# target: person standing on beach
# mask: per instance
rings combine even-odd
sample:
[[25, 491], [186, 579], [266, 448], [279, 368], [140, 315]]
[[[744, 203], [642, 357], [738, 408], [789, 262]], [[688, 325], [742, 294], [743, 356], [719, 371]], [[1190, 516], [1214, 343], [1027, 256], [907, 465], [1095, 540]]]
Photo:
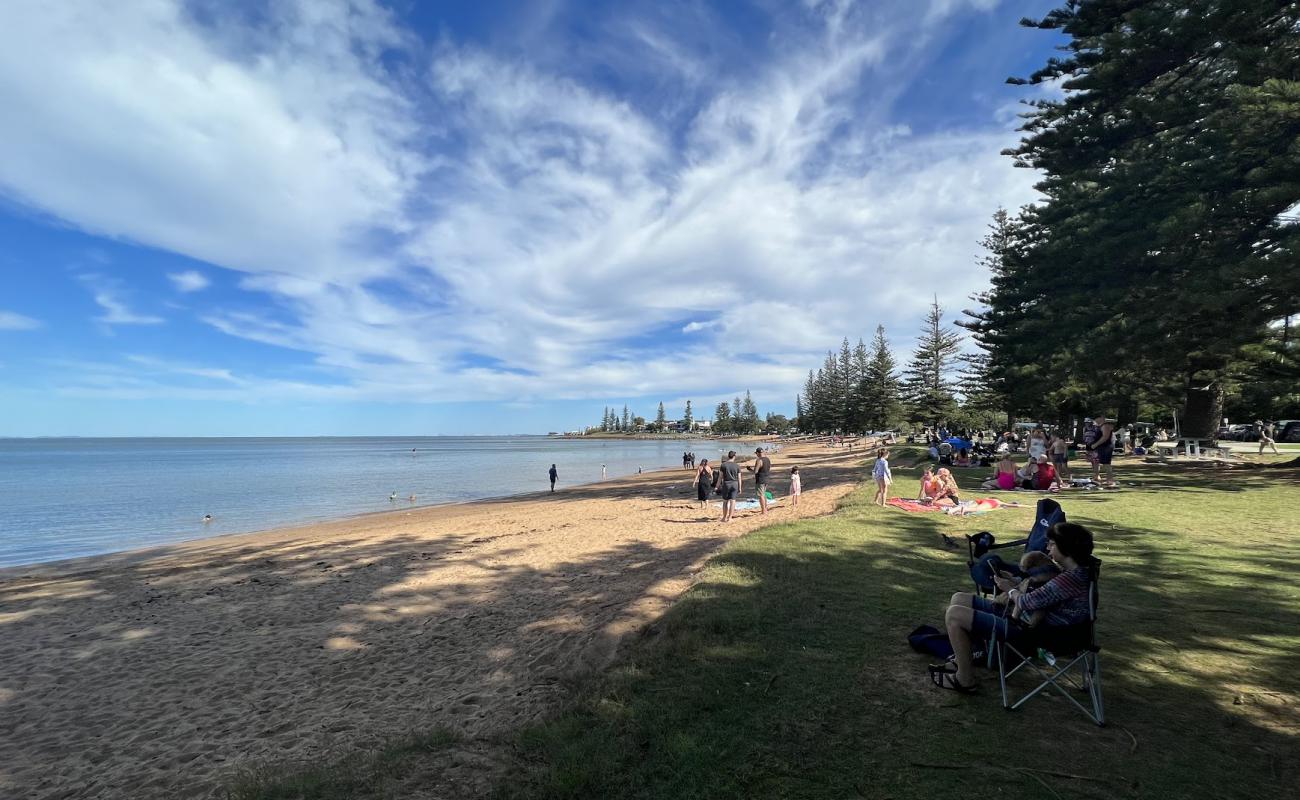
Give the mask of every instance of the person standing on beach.
[[601, 464], [602, 472], [602, 481], [607, 479], [607, 473], [606, 464]]
[[792, 507], [797, 507], [799, 503], [799, 498], [801, 494], [801, 480], [799, 472], [799, 468], [796, 466], [791, 468], [790, 487], [790, 494], [792, 503]]
[[700, 508], [706, 508], [708, 497], [712, 491], [714, 478], [712, 469], [709, 464], [708, 459], [703, 459], [695, 475], [695, 480], [693, 484], [697, 491], [697, 499], [700, 504]]
[[550, 484], [550, 491], [554, 493], [558, 475], [556, 464], [553, 463], [548, 472]]
[[740, 466], [735, 459], [737, 453], [733, 450], [728, 452], [726, 460], [722, 464], [719, 470], [722, 476], [722, 489], [723, 511], [722, 522], [730, 522], [734, 513], [737, 498], [743, 487], [743, 479]]
[[755, 449], [755, 462], [749, 467], [753, 473], [761, 514], [765, 515], [767, 511], [766, 489], [771, 468], [771, 461], [764, 453], [764, 449], [760, 447]]

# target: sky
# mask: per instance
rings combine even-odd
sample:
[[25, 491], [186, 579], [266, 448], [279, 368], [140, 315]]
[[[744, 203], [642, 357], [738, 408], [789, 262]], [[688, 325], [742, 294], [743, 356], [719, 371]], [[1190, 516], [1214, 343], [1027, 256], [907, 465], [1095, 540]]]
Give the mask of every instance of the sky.
[[605, 405], [653, 417], [659, 402], [676, 419], [689, 398], [697, 418], [748, 389], [762, 412], [791, 414], [806, 377], [844, 337], [869, 340], [881, 324], [902, 363], [933, 297], [955, 318], [987, 281], [978, 244], [995, 210], [1033, 202], [1035, 176], [998, 153], [1018, 140], [1018, 114], [1051, 88], [1007, 86], [1054, 55], [1055, 34], [1017, 26], [1057, 3], [1010, 0], [933, 0], [586, 3], [305, 0], [298, 2], [16, 0], [0, 16], [0, 436], [270, 436], [548, 433], [598, 423]]

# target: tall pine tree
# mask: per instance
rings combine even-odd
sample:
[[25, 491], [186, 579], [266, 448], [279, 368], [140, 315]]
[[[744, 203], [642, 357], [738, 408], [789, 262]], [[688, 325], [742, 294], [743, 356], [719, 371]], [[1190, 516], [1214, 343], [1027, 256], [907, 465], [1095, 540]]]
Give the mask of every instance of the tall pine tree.
[[877, 326], [870, 358], [867, 365], [860, 393], [860, 400], [865, 428], [876, 431], [889, 429], [897, 423], [901, 414], [900, 382], [895, 360], [887, 342], [884, 326]]
[[956, 409], [951, 373], [955, 366], [961, 338], [955, 331], [943, 325], [943, 314], [936, 297], [927, 315], [915, 351], [905, 373], [905, 390], [910, 409], [909, 415], [913, 422], [938, 423], [947, 421]]

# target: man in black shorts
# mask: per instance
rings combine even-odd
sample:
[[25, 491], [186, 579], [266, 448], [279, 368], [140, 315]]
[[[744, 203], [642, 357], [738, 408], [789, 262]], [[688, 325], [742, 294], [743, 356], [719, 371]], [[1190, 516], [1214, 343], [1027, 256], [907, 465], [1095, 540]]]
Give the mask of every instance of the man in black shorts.
[[754, 478], [761, 514], [767, 514], [766, 488], [771, 468], [770, 459], [764, 455], [764, 450], [760, 447], [755, 450], [755, 461], [749, 468], [754, 474]]
[[735, 459], [736, 454], [734, 450], [728, 452], [727, 457], [720, 466], [719, 471], [722, 477], [722, 490], [723, 522], [730, 522], [734, 513], [736, 501], [741, 491], [743, 479], [740, 466]]

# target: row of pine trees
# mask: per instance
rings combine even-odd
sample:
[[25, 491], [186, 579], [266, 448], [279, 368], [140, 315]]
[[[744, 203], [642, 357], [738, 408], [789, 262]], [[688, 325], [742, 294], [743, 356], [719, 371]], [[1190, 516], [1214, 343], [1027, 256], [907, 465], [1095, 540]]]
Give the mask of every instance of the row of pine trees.
[[943, 310], [935, 300], [928, 311], [914, 352], [906, 368], [900, 371], [883, 326], [878, 326], [870, 347], [860, 339], [854, 348], [845, 337], [838, 353], [828, 352], [821, 368], [809, 372], [803, 393], [795, 399], [799, 430], [806, 432], [854, 432], [892, 429], [910, 423], [984, 426], [995, 422], [999, 412], [998, 399], [983, 387], [983, 355], [960, 353], [962, 337], [943, 322]]
[[[986, 356], [959, 353], [962, 337], [943, 322], [943, 311], [936, 301], [931, 305], [911, 360], [901, 373], [882, 326], [878, 326], [870, 348], [861, 339], [854, 348], [845, 337], [838, 354], [828, 351], [823, 367], [809, 374], [803, 393], [796, 397], [796, 419], [774, 414], [761, 415], [750, 393], [717, 404], [711, 423], [712, 432], [720, 435], [782, 433], [795, 426], [803, 432], [848, 432], [892, 429], [905, 423], [990, 424], [1000, 411], [1000, 400], [984, 387], [982, 376]], [[620, 416], [617, 408], [605, 407], [599, 432], [665, 431], [669, 425], [662, 401], [651, 424], [624, 405]], [[688, 399], [681, 422], [686, 431], [692, 430], [695, 417], [691, 403]]]

